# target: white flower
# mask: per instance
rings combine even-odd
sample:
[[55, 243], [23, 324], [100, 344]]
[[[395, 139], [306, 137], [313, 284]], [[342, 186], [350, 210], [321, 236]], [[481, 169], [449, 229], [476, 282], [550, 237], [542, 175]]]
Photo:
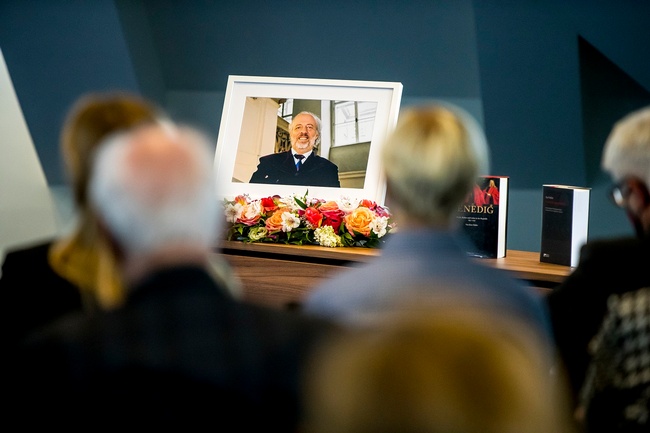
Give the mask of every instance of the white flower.
[[226, 205], [224, 213], [226, 217], [227, 222], [232, 223], [236, 223], [241, 216], [244, 208], [242, 204], [238, 203], [230, 204]]
[[380, 238], [385, 235], [387, 231], [388, 221], [388, 217], [376, 217], [369, 225], [372, 231]]
[[314, 206], [325, 201], [315, 198], [309, 198], [306, 202], [307, 206]]
[[283, 212], [282, 217], [282, 232], [288, 232], [295, 228], [299, 227], [300, 223], [300, 218], [294, 214], [290, 212]]
[[337, 204], [340, 210], [341, 210], [345, 213], [349, 213], [351, 212], [359, 206], [360, 201], [361, 200], [352, 198], [346, 197], [341, 197], [337, 202]]
[[[292, 212], [296, 212], [302, 208], [296, 203], [295, 198], [295, 194], [291, 194], [290, 196], [285, 197], [281, 197], [279, 200], [280, 203], [284, 204], [284, 207], [288, 207]], [[301, 199], [301, 196], [297, 198]]]
[[261, 212], [261, 202], [260, 200], [256, 200], [252, 202], [247, 206], [246, 206], [244, 215], [246, 219], [252, 219], [259, 215]]
[[336, 234], [331, 226], [323, 226], [318, 228], [314, 231], [314, 235], [315, 239], [321, 246], [330, 247], [336, 247], [341, 245], [341, 238]]

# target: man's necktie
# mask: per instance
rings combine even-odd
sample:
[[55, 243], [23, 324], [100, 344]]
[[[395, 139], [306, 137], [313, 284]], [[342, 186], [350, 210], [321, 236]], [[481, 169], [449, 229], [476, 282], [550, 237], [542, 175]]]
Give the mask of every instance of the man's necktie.
[[294, 158], [298, 159], [298, 162], [296, 164], [296, 170], [299, 171], [302, 164], [302, 160], [304, 159], [304, 155], [299, 154], [295, 154], [294, 157]]

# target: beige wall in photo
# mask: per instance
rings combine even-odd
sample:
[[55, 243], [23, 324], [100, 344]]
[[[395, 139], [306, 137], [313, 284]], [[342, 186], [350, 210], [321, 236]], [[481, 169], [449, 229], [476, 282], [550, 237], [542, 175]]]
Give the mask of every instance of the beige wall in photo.
[[233, 182], [248, 182], [251, 176], [256, 169], [260, 157], [274, 152], [275, 141], [278, 118], [277, 114], [279, 105], [276, 101], [270, 98], [263, 98], [247, 97], [243, 115], [242, 124], [233, 174]]

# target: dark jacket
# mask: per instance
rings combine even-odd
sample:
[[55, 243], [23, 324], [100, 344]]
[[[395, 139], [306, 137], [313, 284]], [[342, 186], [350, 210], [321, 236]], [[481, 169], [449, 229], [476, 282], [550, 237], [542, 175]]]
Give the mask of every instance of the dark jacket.
[[650, 286], [650, 272], [648, 268], [650, 261], [650, 239], [625, 238], [619, 239], [592, 241], [582, 247], [578, 266], [567, 278], [546, 297], [558, 351], [565, 365], [572, 389], [576, 398], [583, 384], [590, 357], [588, 350], [589, 343], [599, 330], [607, 310], [607, 300], [611, 294], [619, 294]]
[[12, 250], [7, 253], [2, 266], [2, 274], [0, 278], [0, 315], [2, 322], [0, 329], [2, 344], [8, 350], [14, 347], [28, 334], [41, 326], [70, 312], [82, 310], [82, 301], [80, 290], [72, 283], [54, 272], [48, 261], [48, 253], [53, 241], [49, 241], [34, 245]]
[[[297, 312], [278, 310], [236, 301], [202, 269], [193, 267], [177, 267], [158, 272], [133, 288], [124, 306], [113, 311], [67, 317], [33, 336], [19, 353], [13, 375], [15, 401], [28, 412], [20, 424], [41, 422], [32, 415], [37, 412], [44, 423], [73, 429], [99, 423], [104, 427], [129, 425], [189, 429], [215, 425], [230, 425], [241, 431], [295, 431], [300, 411], [300, 378], [303, 362], [313, 346], [330, 329], [326, 322], [303, 317]], [[19, 409], [11, 413], [21, 417]]]
[[296, 168], [291, 151], [286, 151], [261, 157], [258, 165], [249, 182], [251, 183], [315, 186], [328, 187], [340, 187], [340, 182], [338, 176], [338, 167], [330, 161], [313, 153], [303, 162], [299, 172]]

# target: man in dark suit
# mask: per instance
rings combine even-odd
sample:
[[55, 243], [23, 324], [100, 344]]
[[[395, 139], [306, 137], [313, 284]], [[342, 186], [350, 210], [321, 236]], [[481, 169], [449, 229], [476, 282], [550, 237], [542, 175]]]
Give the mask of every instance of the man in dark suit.
[[149, 126], [116, 136], [100, 146], [89, 187], [90, 200], [115, 249], [127, 292], [123, 305], [91, 315], [72, 315], [34, 334], [19, 351], [8, 385], [13, 400], [6, 416], [27, 424], [57, 425], [73, 431], [93, 425], [105, 427], [138, 426], [192, 429], [227, 425], [242, 431], [295, 431], [300, 413], [300, 379], [302, 363], [313, 346], [331, 330], [327, 322], [309, 319], [296, 312], [261, 307], [235, 300], [222, 282], [209, 271], [219, 236], [220, 205], [215, 196], [208, 141], [195, 131], [166, 124]]
[[250, 183], [315, 186], [330, 187], [340, 187], [340, 182], [338, 176], [338, 167], [330, 161], [316, 154], [314, 149], [320, 141], [321, 121], [315, 114], [308, 112], [302, 112], [294, 116], [289, 126], [289, 131], [292, 150], [261, 157], [257, 168], [250, 179]]

